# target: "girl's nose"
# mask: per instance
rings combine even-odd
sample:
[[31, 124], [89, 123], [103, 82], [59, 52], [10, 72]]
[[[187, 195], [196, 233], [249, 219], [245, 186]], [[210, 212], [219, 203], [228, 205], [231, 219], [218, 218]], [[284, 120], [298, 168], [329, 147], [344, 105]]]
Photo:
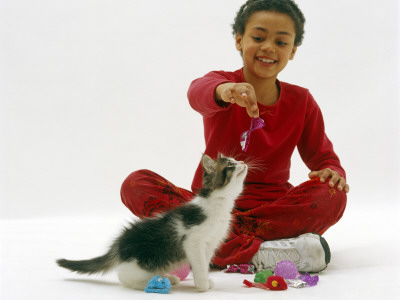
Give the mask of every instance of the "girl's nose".
[[275, 46], [273, 42], [268, 40], [266, 40], [261, 46], [261, 48], [262, 50], [267, 52], [270, 53], [274, 53], [275, 51]]

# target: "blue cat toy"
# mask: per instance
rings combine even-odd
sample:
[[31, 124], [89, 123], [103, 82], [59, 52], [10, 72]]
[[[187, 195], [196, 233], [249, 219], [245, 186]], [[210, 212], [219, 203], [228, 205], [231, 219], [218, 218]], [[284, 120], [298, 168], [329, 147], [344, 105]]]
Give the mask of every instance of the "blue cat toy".
[[164, 278], [160, 276], [156, 276], [149, 280], [145, 290], [146, 293], [158, 293], [165, 294], [169, 292], [171, 285], [170, 281], [168, 278]]

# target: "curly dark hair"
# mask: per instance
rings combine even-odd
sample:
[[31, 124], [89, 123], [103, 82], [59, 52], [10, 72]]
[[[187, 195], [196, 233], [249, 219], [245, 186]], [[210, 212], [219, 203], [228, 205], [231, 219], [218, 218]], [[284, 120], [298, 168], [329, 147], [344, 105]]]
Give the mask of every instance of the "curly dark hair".
[[285, 14], [289, 16], [293, 21], [295, 25], [296, 34], [294, 43], [296, 47], [297, 46], [301, 45], [304, 35], [304, 30], [305, 18], [303, 14], [294, 1], [290, 0], [249, 0], [244, 4], [242, 5], [236, 16], [232, 25], [234, 35], [238, 34], [243, 35], [245, 30], [245, 27], [249, 19], [253, 13], [260, 11], [272, 11]]

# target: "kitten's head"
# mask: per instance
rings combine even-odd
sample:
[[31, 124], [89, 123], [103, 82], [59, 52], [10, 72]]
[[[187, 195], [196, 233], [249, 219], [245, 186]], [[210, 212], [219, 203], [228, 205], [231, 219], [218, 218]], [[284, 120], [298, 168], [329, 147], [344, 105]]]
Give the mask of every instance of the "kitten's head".
[[229, 185], [241, 189], [245, 178], [247, 174], [248, 167], [245, 163], [241, 161], [237, 161], [232, 158], [224, 157], [223, 155], [219, 154], [216, 160], [211, 159], [208, 155], [204, 154], [202, 158], [203, 176], [203, 186], [200, 195], [205, 196], [209, 195], [212, 191], [223, 188]]

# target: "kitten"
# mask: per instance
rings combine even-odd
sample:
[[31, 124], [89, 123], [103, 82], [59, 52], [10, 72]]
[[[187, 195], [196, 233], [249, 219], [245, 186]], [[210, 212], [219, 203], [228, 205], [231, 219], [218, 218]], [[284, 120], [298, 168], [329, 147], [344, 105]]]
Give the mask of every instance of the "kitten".
[[57, 260], [59, 266], [81, 273], [104, 273], [112, 269], [117, 269], [119, 279], [123, 285], [130, 288], [143, 290], [150, 279], [157, 275], [169, 278], [172, 284], [177, 284], [180, 280], [175, 276], [170, 276], [169, 273], [181, 265], [187, 263], [191, 265], [195, 285], [198, 291], [206, 291], [212, 288], [212, 283], [208, 278], [209, 263], [218, 247], [223, 241], [229, 231], [231, 219], [231, 214], [235, 200], [241, 193], [248, 168], [246, 164], [221, 155], [214, 161], [208, 155], [203, 155], [202, 160], [203, 172], [203, 186], [198, 195], [188, 203], [162, 214], [155, 218], [144, 219], [132, 224], [123, 230], [122, 234], [116, 239], [106, 254], [90, 260], [72, 261], [63, 259]]

